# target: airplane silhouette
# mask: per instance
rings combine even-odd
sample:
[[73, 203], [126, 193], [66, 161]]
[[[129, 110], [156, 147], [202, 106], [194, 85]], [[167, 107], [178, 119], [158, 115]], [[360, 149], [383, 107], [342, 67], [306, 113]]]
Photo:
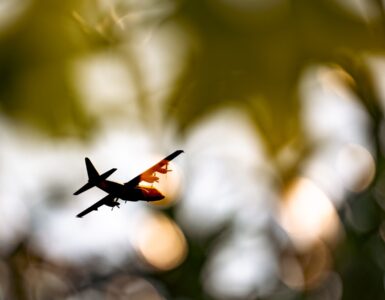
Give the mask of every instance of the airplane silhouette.
[[114, 168], [100, 175], [91, 162], [86, 156], [85, 161], [89, 180], [87, 183], [74, 193], [74, 195], [78, 195], [83, 192], [95, 186], [103, 190], [109, 194], [76, 216], [80, 218], [94, 210], [98, 210], [99, 206], [106, 205], [114, 208], [116, 205], [119, 209], [119, 204], [118, 200], [121, 199], [125, 201], [157, 201], [163, 199], [164, 197], [156, 188], [140, 186], [139, 183], [143, 181], [150, 183], [158, 182], [159, 177], [155, 176], [155, 173], [165, 174], [170, 171], [167, 163], [185, 151], [182, 150], [177, 150], [163, 159], [153, 166], [124, 184], [121, 184], [106, 180], [109, 176], [118, 169]]

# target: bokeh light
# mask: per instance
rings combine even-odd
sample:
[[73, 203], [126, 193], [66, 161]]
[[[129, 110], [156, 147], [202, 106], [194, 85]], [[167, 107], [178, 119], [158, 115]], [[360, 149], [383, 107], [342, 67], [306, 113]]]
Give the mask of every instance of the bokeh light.
[[163, 270], [169, 270], [176, 267], [183, 262], [187, 254], [187, 246], [186, 241], [182, 232], [174, 222], [165, 216], [159, 213], [149, 215], [144, 221], [142, 225], [139, 229], [137, 245], [139, 252], [146, 262], [156, 269]]
[[312, 244], [312, 246], [304, 252], [290, 253], [286, 253], [283, 257], [281, 263], [281, 280], [288, 286], [296, 290], [309, 290], [321, 286], [327, 281], [332, 265], [332, 260], [330, 250], [330, 248], [323, 242], [319, 240]]
[[[178, 220], [190, 234], [197, 236], [205, 236], [216, 230], [232, 217], [235, 211], [243, 211], [243, 204], [251, 207], [258, 206], [262, 213], [270, 214], [269, 206], [269, 190], [270, 178], [266, 174], [270, 174], [271, 170], [267, 159], [265, 159], [264, 149], [259, 137], [253, 130], [252, 125], [247, 117], [243, 112], [236, 109], [225, 109], [204, 119], [194, 128], [190, 132], [185, 147], [187, 159], [184, 163], [184, 170], [187, 170], [186, 179], [190, 181], [183, 190], [183, 200], [178, 207]], [[260, 184], [256, 186], [251, 184], [254, 179], [259, 180]], [[254, 167], [258, 168], [261, 172], [253, 172]]]
[[375, 173], [375, 164], [374, 159], [370, 152], [362, 146], [353, 144], [348, 144], [340, 150], [337, 159], [337, 168], [340, 175], [345, 188], [351, 191], [356, 192], [360, 192], [367, 188], [372, 181], [374, 177]]
[[27, 13], [29, 6], [32, 4], [30, 0], [20, 0], [16, 1], [8, 0], [10, 1], [6, 0], [0, 3], [0, 34], [3, 34], [6, 29], [11, 26], [15, 23], [22, 17], [24, 13]]
[[280, 218], [282, 226], [286, 230], [297, 247], [301, 249], [310, 247], [316, 242], [321, 239], [329, 240], [333, 240], [338, 233], [340, 224], [338, 216], [332, 202], [318, 186], [308, 178], [297, 178], [288, 188], [283, 197], [283, 202], [281, 208]]
[[361, 0], [333, 0], [336, 4], [351, 14], [355, 17], [360, 18], [368, 22], [372, 20], [374, 18], [378, 18], [380, 13], [377, 8], [375, 4], [369, 1]]
[[217, 299], [241, 299], [257, 297], [262, 297], [269, 294], [275, 288], [278, 269], [275, 259], [276, 254], [273, 247], [261, 231], [260, 235], [249, 232], [244, 234], [237, 232], [238, 236], [230, 236], [226, 239], [218, 242], [215, 249], [215, 255], [211, 256], [204, 271], [202, 280], [204, 285], [210, 294]]

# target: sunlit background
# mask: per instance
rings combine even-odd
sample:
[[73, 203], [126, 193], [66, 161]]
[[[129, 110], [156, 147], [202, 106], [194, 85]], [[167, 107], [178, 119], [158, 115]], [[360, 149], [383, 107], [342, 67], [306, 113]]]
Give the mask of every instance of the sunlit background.
[[[41, 299], [222, 300], [239, 299], [294, 300], [385, 299], [385, 279], [385, 2], [380, 0], [80, 0], [59, 1], [38, 0], [1, 0], [0, 8], [0, 299], [30, 300]], [[153, 185], [167, 197], [157, 203], [122, 202], [120, 209], [104, 206], [79, 220], [75, 215], [103, 197], [106, 193], [96, 188], [74, 197], [74, 192], [88, 180], [83, 157], [89, 157], [100, 172], [118, 167], [111, 180], [124, 183], [178, 148], [186, 151], [170, 163], [171, 172], [160, 176], [160, 182]]]

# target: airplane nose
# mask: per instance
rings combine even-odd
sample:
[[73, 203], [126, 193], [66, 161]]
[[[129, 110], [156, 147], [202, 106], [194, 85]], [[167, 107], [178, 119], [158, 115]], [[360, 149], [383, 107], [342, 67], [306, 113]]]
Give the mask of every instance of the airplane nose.
[[150, 193], [152, 200], [153, 198], [153, 201], [161, 200], [165, 198], [165, 196], [159, 191], [155, 189], [154, 189], [152, 190], [151, 191], [151, 195]]

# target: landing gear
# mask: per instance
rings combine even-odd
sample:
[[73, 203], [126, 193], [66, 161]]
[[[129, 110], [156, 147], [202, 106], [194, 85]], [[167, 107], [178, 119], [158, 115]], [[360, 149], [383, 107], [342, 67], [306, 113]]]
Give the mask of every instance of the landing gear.
[[114, 198], [112, 208], [111, 210], [115, 209], [113, 208], [115, 207], [120, 208], [120, 204], [118, 203], [118, 199], [120, 198]]

